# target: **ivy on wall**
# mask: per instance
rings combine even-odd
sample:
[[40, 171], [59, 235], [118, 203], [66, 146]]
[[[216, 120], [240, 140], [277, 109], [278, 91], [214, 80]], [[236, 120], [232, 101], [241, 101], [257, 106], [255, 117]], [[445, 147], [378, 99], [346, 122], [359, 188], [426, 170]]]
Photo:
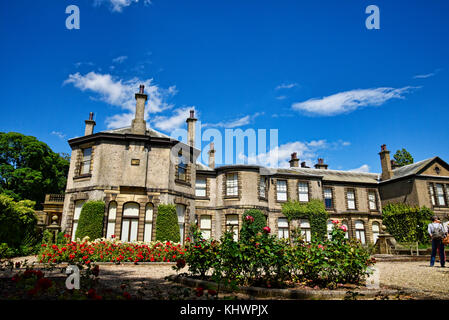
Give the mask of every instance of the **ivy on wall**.
[[428, 224], [431, 222], [431, 218], [434, 214], [432, 210], [424, 206], [420, 208], [418, 207], [412, 207], [402, 203], [389, 203], [382, 209], [383, 215], [383, 224], [387, 227], [387, 231], [399, 242], [418, 242], [425, 243], [429, 242], [429, 237], [427, 231]]
[[327, 232], [327, 223], [329, 216], [322, 201], [317, 199], [313, 199], [306, 203], [302, 203], [298, 201], [289, 201], [282, 204], [282, 213], [288, 218], [289, 222], [293, 220], [304, 219], [308, 219], [310, 224], [311, 229], [311, 233], [312, 239], [325, 239]]

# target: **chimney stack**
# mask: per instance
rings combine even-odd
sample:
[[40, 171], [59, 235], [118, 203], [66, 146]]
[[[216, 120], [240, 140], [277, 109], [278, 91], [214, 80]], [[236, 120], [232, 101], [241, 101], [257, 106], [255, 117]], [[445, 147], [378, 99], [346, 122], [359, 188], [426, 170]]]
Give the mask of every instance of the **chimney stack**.
[[96, 124], [96, 123], [93, 119], [94, 114], [95, 113], [91, 112], [89, 114], [89, 119], [87, 120], [85, 120], [85, 136], [94, 134], [93, 133], [94, 127]]
[[306, 162], [304, 161], [302, 162], [301, 163], [301, 168], [308, 168], [310, 167], [306, 166]]
[[195, 124], [197, 120], [194, 116], [194, 109], [190, 110], [190, 117], [186, 120], [188, 128], [188, 145], [192, 146], [190, 147], [195, 147]]
[[140, 85], [139, 91], [140, 92], [135, 94], [136, 104], [136, 110], [135, 117], [132, 121], [131, 129], [133, 134], [145, 135], [146, 131], [146, 123], [144, 119], [145, 105], [146, 101], [148, 97], [144, 92], [144, 85]]
[[299, 159], [297, 157], [297, 153], [295, 152], [291, 154], [291, 160], [289, 160], [290, 166], [291, 167], [299, 167]]
[[328, 166], [327, 164], [324, 164], [324, 162], [323, 158], [318, 158], [318, 163], [314, 165], [315, 169], [322, 169], [327, 170]]
[[385, 144], [381, 145], [381, 152], [379, 153], [381, 162], [382, 171], [381, 176], [381, 180], [387, 180], [393, 177], [393, 173], [391, 165], [390, 156], [390, 151], [388, 151]]
[[212, 141], [210, 144], [210, 149], [208, 153], [209, 155], [209, 167], [213, 169], [215, 168], [215, 153], [214, 144]]

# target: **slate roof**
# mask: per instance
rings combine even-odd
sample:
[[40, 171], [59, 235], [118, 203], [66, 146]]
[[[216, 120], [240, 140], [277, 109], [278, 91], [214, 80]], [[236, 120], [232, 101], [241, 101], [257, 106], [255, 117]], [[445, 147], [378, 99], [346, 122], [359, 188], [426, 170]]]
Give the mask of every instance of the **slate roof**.
[[[126, 134], [130, 134], [132, 133], [131, 126], [127, 127], [124, 127], [116, 129], [101, 131], [107, 133]], [[151, 128], [147, 128], [146, 132], [146, 136], [147, 135], [151, 137], [165, 138], [169, 138], [171, 137], [167, 135], [155, 130]]]
[[422, 169], [438, 157], [433, 157], [428, 159], [427, 159], [411, 164], [401, 167], [397, 168], [393, 170], [393, 177], [386, 181], [389, 181], [400, 178], [416, 174]]

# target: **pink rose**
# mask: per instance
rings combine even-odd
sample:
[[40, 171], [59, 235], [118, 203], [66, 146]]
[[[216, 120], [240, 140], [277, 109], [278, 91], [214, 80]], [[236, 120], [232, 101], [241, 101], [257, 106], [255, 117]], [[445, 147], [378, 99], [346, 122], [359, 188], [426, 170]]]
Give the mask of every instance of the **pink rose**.
[[267, 226], [263, 228], [264, 232], [269, 233], [271, 232], [271, 229]]
[[347, 231], [347, 227], [345, 225], [341, 225], [343, 226], [339, 226], [341, 227], [339, 228], [345, 232]]

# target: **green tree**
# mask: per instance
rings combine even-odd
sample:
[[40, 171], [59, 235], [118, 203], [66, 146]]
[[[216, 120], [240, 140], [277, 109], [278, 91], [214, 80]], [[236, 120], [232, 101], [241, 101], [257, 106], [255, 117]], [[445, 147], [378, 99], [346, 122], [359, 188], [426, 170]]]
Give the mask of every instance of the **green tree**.
[[411, 164], [415, 161], [414, 160], [410, 153], [404, 148], [401, 150], [397, 150], [394, 156], [394, 160], [395, 160], [397, 166], [401, 167], [406, 165]]
[[6, 133], [0, 132], [0, 192], [9, 195], [16, 201], [21, 200], [28, 199], [36, 202], [38, 209], [42, 208], [42, 203], [47, 193], [62, 193], [65, 189], [69, 165], [69, 161], [52, 151], [48, 145], [32, 136], [26, 136], [22, 134], [13, 132]]
[[98, 239], [102, 237], [103, 231], [103, 221], [105, 210], [105, 203], [102, 201], [87, 201], [83, 206], [80, 215], [78, 225], [76, 232], [76, 238], [82, 239], [87, 236], [92, 240]]
[[37, 218], [33, 209], [34, 202], [27, 200], [17, 202], [7, 195], [0, 194], [0, 243], [5, 243], [12, 248], [19, 248], [25, 238], [30, 235], [34, 235], [37, 222]]
[[180, 232], [176, 210], [175, 205], [170, 204], [164, 205], [166, 204], [162, 204], [158, 206], [156, 229], [156, 240], [161, 241], [167, 241], [180, 242]]

